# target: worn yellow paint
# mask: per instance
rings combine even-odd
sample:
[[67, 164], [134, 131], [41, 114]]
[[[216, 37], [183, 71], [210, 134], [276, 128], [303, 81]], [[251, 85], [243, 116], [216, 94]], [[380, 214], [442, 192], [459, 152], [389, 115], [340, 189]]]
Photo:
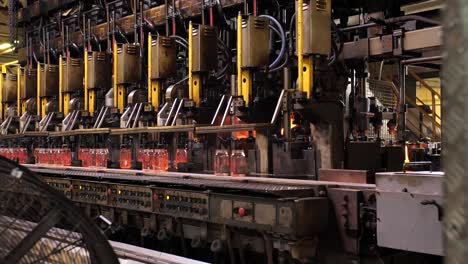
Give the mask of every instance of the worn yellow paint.
[[94, 116], [95, 108], [95, 91], [93, 90], [89, 90], [88, 93], [88, 109], [90, 116]]
[[298, 90], [303, 91], [304, 91], [304, 83], [303, 81], [304, 75], [300, 73], [302, 73], [304, 65], [303, 56], [303, 10], [302, 8], [303, 4], [303, 0], [298, 0], [297, 5], [297, 9], [296, 13], [297, 15], [296, 19], [297, 27], [297, 51], [296, 49], [298, 60]]
[[21, 68], [19, 64], [17, 67], [17, 102], [18, 116], [20, 116], [25, 112], [21, 103]]
[[[37, 66], [37, 96], [36, 100], [37, 104], [37, 115], [38, 117], [42, 117], [41, 112], [41, 100], [40, 95], [41, 77], [41, 66], [39, 63]], [[61, 61], [61, 56], [59, 59], [60, 63]], [[60, 93], [62, 91], [59, 91], [59, 95]], [[60, 86], [59, 84], [59, 88], [60, 90]], [[59, 72], [60, 74], [60, 71]], [[60, 78], [60, 75], [59, 76]], [[60, 103], [60, 100], [59, 101]]]
[[239, 12], [237, 19], [237, 90], [238, 96], [242, 96], [243, 95], [242, 84], [242, 76], [241, 72], [242, 72], [241, 66], [242, 64], [242, 49], [240, 48], [242, 45], [242, 17], [240, 13]]
[[4, 82], [3, 75], [0, 75], [0, 117], [3, 121], [4, 117], [4, 107], [2, 102], [3, 100], [2, 95], [3, 97]]
[[84, 61], [84, 110], [87, 111], [88, 111], [91, 113], [91, 111], [89, 111], [89, 96], [88, 77], [88, 53], [86, 47], [86, 45], [84, 45], [84, 53], [83, 57]]
[[63, 96], [63, 112], [64, 116], [67, 116], [69, 113], [69, 106], [71, 98], [71, 95], [68, 93], [64, 93]]
[[46, 106], [48, 102], [48, 99], [44, 97], [43, 99], [42, 97], [40, 102], [41, 108], [41, 118], [44, 118], [46, 115]]
[[307, 57], [303, 57], [303, 64], [301, 72], [302, 72], [302, 84], [303, 86], [302, 91], [306, 92], [306, 97], [309, 98], [311, 97], [313, 88], [313, 74], [314, 70], [313, 57], [311, 56], [305, 56]]
[[117, 107], [118, 105], [118, 95], [117, 76], [117, 72], [118, 64], [117, 66], [118, 60], [117, 62], [118, 55], [117, 48], [117, 44], [114, 40], [113, 45], [113, 83], [114, 107]]
[[126, 90], [124, 85], [118, 85], [117, 88], [117, 107], [119, 111], [119, 113], [123, 113], [125, 106], [125, 100]]
[[62, 112], [63, 110], [63, 58], [60, 54], [59, 61], [59, 112]]
[[189, 67], [188, 71], [189, 77], [188, 81], [189, 89], [189, 99], [193, 100], [193, 72], [192, 74], [193, 66], [193, 38], [192, 33], [193, 35], [193, 26], [191, 20], [189, 23], [189, 27], [188, 32], [189, 32], [188, 36], [189, 52], [188, 58], [189, 56]]

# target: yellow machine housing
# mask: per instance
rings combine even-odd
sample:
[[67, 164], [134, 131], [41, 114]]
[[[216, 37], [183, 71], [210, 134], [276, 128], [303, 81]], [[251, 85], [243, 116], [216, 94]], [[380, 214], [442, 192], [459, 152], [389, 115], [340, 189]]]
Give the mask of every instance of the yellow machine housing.
[[5, 84], [2, 91], [2, 102], [5, 103], [16, 103], [17, 99], [17, 93], [18, 89], [17, 84], [17, 75], [18, 74], [14, 73], [7, 72], [5, 76]]
[[194, 24], [192, 28], [192, 72], [196, 73], [199, 72], [207, 72], [211, 70], [216, 69], [218, 63], [217, 52], [217, 28], [205, 25], [196, 25]]
[[255, 16], [250, 16], [242, 18], [242, 59], [241, 68], [247, 68], [264, 67], [268, 65], [269, 61], [269, 48], [270, 36], [269, 21], [267, 18]]
[[27, 67], [22, 71], [21, 86], [22, 88], [20, 92], [20, 98], [23, 100], [30, 98], [36, 98], [37, 96], [37, 69], [32, 69]]
[[309, 5], [303, 5], [303, 55], [321, 55], [328, 56], [331, 51], [331, 36], [330, 32], [331, 28], [331, 0], [310, 0]]
[[[40, 68], [41, 70], [41, 74], [40, 83], [41, 81], [39, 97], [50, 97], [57, 96], [59, 91], [59, 72], [58, 65], [46, 64], [44, 66]], [[36, 74], [36, 78], [37, 80], [37, 76]]]
[[110, 71], [109, 71], [111, 67], [110, 62], [106, 53], [107, 52], [93, 52], [88, 54], [87, 81], [88, 89], [93, 89], [104, 88], [108, 86], [110, 81]]
[[67, 93], [76, 92], [82, 90], [83, 88], [84, 68], [83, 61], [80, 59], [68, 57], [63, 63], [63, 91], [61, 92]]
[[165, 79], [171, 76], [175, 72], [176, 68], [176, 47], [175, 42], [172, 38], [163, 36], [159, 36], [152, 44], [151, 57], [151, 79], [155, 80], [158, 79]]
[[141, 67], [140, 46], [137, 44], [124, 44], [123, 46], [117, 49], [117, 84], [125, 84], [132, 83], [140, 81], [141, 71]]

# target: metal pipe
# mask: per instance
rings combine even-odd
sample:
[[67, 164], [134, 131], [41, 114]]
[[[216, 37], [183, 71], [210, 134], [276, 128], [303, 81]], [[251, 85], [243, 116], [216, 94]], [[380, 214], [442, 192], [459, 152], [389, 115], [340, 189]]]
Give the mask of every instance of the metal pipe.
[[166, 102], [162, 107], [160, 111], [158, 112], [157, 117], [159, 119], [161, 115], [166, 109], [168, 107], [168, 103]]
[[[442, 25], [438, 21], [427, 18], [420, 16], [414, 15], [411, 15], [407, 16], [399, 17], [386, 19], [382, 22], [389, 24], [407, 21], [410, 20], [414, 20], [438, 26]], [[369, 28], [370, 27], [378, 26], [380, 25], [374, 22], [370, 23], [357, 25], [349, 27], [339, 29], [340, 31], [345, 32], [356, 30]]]
[[230, 96], [230, 97], [227, 104], [225, 112], [224, 112], [222, 120], [220, 125], [221, 127], [224, 126], [224, 123], [227, 116], [228, 111], [229, 112], [231, 104], [232, 104], [233, 96]]
[[401, 63], [399, 71], [400, 93], [399, 119], [398, 125], [397, 138], [400, 143], [403, 144], [405, 143], [405, 139], [404, 132], [406, 128], [406, 93], [406, 67], [403, 63], [402, 65]]
[[177, 117], [180, 111], [182, 106], [183, 106], [184, 101], [182, 98], [180, 103], [174, 116], [173, 120], [171, 124], [171, 126], [174, 126], [176, 123]]
[[205, 25], [205, 10], [204, 10], [205, 8], [204, 4], [204, 0], [201, 0], [201, 15], [202, 25]]
[[171, 35], [169, 33], [170, 30], [169, 27], [168, 12], [168, 0], [165, 0], [165, 24], [166, 36], [167, 36]]
[[107, 112], [109, 109], [107, 106], [103, 109], [105, 109], [98, 125], [97, 128], [100, 128], [101, 127], [104, 120], [105, 120], [105, 115], [106, 117]]
[[79, 112], [80, 111], [76, 110], [73, 112], [73, 116], [72, 121], [69, 125], [68, 128], [68, 130], [72, 130], [77, 119], [79, 114]]
[[176, 28], [175, 13], [176, 4], [175, 6], [175, 0], [172, 0], [172, 34], [175, 35], [176, 35]]
[[135, 128], [137, 124], [139, 117], [140, 116], [143, 105], [142, 103], [138, 103], [140, 104], [136, 104], [138, 105], [138, 109], [136, 114], [134, 118], [134, 122], [133, 123], [132, 128]]
[[404, 60], [401, 61], [401, 64], [404, 65], [417, 64], [431, 62], [440, 61], [443, 59], [442, 56], [433, 56], [429, 57], [423, 57], [410, 59]]
[[104, 107], [102, 107], [99, 112], [98, 116], [97, 116], [95, 124], [94, 123], [93, 128], [96, 128], [98, 123], [99, 123], [101, 116], [104, 110]]
[[134, 105], [132, 108], [132, 110], [129, 117], [128, 118], [127, 123], [126, 121], [125, 127], [128, 128], [132, 119], [137, 108], [137, 105]]
[[164, 125], [164, 126], [168, 126], [169, 122], [170, 119], [175, 108], [176, 103], [177, 105], [178, 99], [179, 98], [175, 98], [175, 99], [171, 107], [171, 109]]
[[133, 0], [133, 5], [134, 21], [134, 42], [135, 44], [138, 43], [138, 31], [137, 14], [137, 0]]
[[273, 116], [270, 123], [273, 125], [274, 124], [275, 124], [280, 111], [284, 95], [286, 90], [283, 89], [280, 94], [277, 104], [274, 111]]
[[212, 120], [211, 125], [214, 125], [217, 115], [218, 115], [223, 103], [225, 99], [225, 95], [223, 95], [217, 108]]

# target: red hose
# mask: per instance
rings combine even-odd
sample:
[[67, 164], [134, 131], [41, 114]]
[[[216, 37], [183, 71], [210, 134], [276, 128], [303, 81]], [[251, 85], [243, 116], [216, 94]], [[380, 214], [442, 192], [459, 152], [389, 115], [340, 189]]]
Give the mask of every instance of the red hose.
[[214, 24], [213, 14], [213, 10], [212, 7], [210, 7], [209, 12], [210, 26], [213, 26]]
[[253, 0], [253, 15], [256, 16], [257, 16], [257, 1], [255, 0]]

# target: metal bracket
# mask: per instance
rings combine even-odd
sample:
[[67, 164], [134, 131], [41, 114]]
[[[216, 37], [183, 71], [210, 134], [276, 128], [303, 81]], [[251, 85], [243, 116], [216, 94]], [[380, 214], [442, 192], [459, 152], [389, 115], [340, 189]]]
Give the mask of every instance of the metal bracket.
[[403, 29], [399, 29], [394, 31], [393, 32], [393, 55], [396, 56], [401, 56], [403, 53], [403, 41], [404, 31]]

